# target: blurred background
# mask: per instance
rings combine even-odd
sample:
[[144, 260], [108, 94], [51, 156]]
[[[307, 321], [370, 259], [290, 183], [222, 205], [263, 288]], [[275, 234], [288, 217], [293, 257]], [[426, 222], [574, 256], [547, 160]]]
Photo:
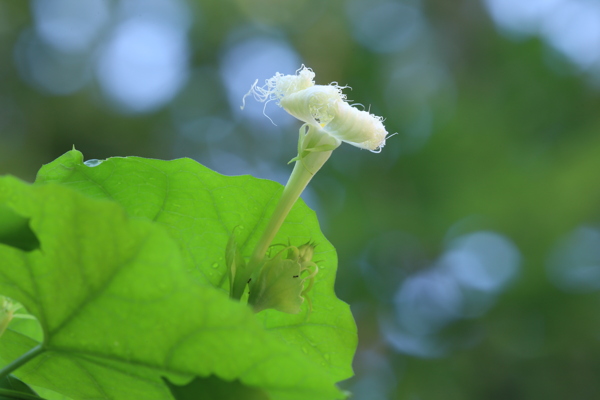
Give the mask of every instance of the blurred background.
[[593, 0], [42, 0], [26, 1], [0, 0], [0, 170], [32, 182], [39, 167], [76, 146], [89, 159], [132, 155], [165, 159], [190, 157], [225, 175], [250, 174], [284, 183], [292, 168], [285, 163], [295, 155], [299, 123], [271, 102], [266, 108], [252, 100], [240, 111], [242, 98], [256, 78], [261, 82], [279, 72], [292, 75], [303, 63], [315, 71], [317, 84], [337, 83], [352, 86], [347, 96], [384, 118], [388, 132], [397, 132], [379, 155], [342, 144], [302, 197], [318, 212], [324, 233], [337, 248], [340, 260], [336, 291], [351, 307], [358, 323], [360, 343], [355, 362], [356, 376], [342, 384], [359, 400], [402, 399], [600, 399], [600, 2]]

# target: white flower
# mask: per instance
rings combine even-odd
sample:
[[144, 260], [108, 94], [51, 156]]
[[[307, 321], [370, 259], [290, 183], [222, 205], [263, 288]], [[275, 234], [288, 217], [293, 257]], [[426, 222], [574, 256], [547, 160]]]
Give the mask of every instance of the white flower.
[[343, 88], [334, 83], [327, 85], [314, 85], [314, 72], [303, 65], [295, 75], [284, 75], [279, 73], [268, 79], [263, 87], [257, 86], [257, 80], [253, 85], [246, 96], [253, 95], [256, 100], [262, 102], [275, 101], [289, 113], [298, 119], [328, 134], [339, 142], [343, 141], [357, 147], [375, 152], [379, 152], [389, 136], [382, 122], [382, 118], [351, 106], [346, 100], [346, 96], [342, 92]]

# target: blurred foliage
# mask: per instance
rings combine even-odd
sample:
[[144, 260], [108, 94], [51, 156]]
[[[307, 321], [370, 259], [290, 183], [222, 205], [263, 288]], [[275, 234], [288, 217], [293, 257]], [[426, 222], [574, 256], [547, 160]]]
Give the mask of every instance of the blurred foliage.
[[[29, 3], [0, 0], [0, 170], [32, 181], [40, 165], [54, 159], [74, 145], [86, 155], [100, 159], [120, 154], [167, 159], [188, 156], [220, 172], [248, 173], [271, 178], [288, 174], [286, 163], [294, 154], [297, 125], [278, 122], [281, 138], [273, 139], [272, 128], [237, 112], [238, 103], [229, 105], [223, 66], [232, 46], [254, 36], [286, 43], [317, 75], [317, 83], [337, 82], [353, 86], [349, 97], [385, 117], [388, 131], [397, 133], [379, 155], [342, 145], [312, 184], [307, 199], [317, 209], [325, 234], [338, 250], [340, 265], [336, 286], [339, 297], [351, 304], [359, 325], [360, 349], [355, 362], [356, 377], [346, 383], [358, 399], [600, 399], [599, 295], [597, 289], [567, 290], [548, 277], [548, 266], [562, 241], [579, 227], [599, 224], [600, 184], [596, 175], [600, 167], [600, 98], [593, 71], [583, 71], [537, 36], [505, 35], [489, 16], [484, 3], [473, 0], [388, 2], [419, 12], [410, 19], [420, 30], [392, 49], [368, 45], [369, 29], [359, 24], [372, 18], [361, 1], [188, 0], [193, 23], [188, 31], [190, 78], [172, 101], [146, 114], [125, 112], [105, 98], [95, 79], [70, 95], [56, 96], [28, 83], [15, 60], [16, 46], [35, 21]], [[409, 277], [434, 265], [453, 237], [483, 231], [493, 231], [515, 245], [520, 255], [520, 271], [483, 312], [445, 324], [439, 333], [446, 350], [434, 357], [418, 357], [399, 350], [384, 333], [382, 314], [395, 312], [395, 294], [382, 298], [373, 287], [375, 273], [394, 291]], [[222, 139], [210, 139], [201, 127], [184, 134], [178, 121], [182, 114], [217, 116], [232, 124], [233, 132]], [[245, 163], [232, 164], [221, 155], [233, 153]], [[370, 257], [379, 260], [375, 268], [366, 261]], [[369, 256], [369, 248], [380, 253]]]

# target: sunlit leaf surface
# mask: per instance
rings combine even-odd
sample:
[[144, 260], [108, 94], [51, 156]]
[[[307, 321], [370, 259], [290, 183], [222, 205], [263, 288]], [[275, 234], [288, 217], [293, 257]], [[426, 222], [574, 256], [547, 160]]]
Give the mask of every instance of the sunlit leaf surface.
[[[0, 202], [16, 214], [30, 220], [31, 229], [40, 243], [40, 248], [29, 252], [9, 245], [0, 244], [0, 258], [11, 268], [3, 268], [0, 277], [0, 292], [22, 303], [41, 323], [46, 351], [15, 373], [26, 382], [77, 399], [165, 399], [171, 396], [161, 378], [166, 376], [180, 381], [186, 377], [215, 375], [226, 380], [238, 379], [245, 385], [264, 389], [272, 399], [335, 399], [343, 396], [334, 383], [351, 375], [350, 364], [356, 343], [355, 326], [347, 306], [336, 298], [333, 291], [336, 264], [335, 251], [320, 233], [314, 213], [301, 203], [295, 207], [277, 240], [304, 241], [310, 238], [319, 243], [324, 272], [314, 287], [313, 312], [290, 315], [269, 310], [255, 315], [247, 305], [229, 300], [223, 258], [229, 231], [236, 225], [244, 226], [245, 235], [239, 234], [249, 252], [265, 220], [265, 216], [281, 189], [280, 185], [248, 177], [223, 177], [190, 160], [163, 161], [134, 158], [114, 158], [93, 167], [83, 164], [81, 154], [73, 150], [40, 171], [38, 184], [31, 186], [9, 177], [0, 180]], [[39, 344], [35, 339], [9, 329], [0, 341], [0, 355], [3, 365]]]

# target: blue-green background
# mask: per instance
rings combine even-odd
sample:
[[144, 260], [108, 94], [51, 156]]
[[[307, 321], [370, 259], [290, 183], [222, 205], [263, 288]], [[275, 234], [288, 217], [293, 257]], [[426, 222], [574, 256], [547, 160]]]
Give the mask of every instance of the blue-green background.
[[285, 163], [295, 155], [299, 123], [271, 103], [265, 108], [248, 98], [246, 110], [240, 110], [241, 100], [256, 78], [262, 81], [278, 72], [291, 74], [303, 64], [315, 70], [317, 83], [349, 85], [348, 98], [383, 118], [392, 137], [379, 155], [343, 144], [302, 196], [318, 213], [324, 233], [337, 248], [340, 262], [336, 291], [352, 308], [359, 327], [360, 344], [355, 361], [356, 377], [342, 384], [359, 399], [600, 399], [600, 94], [600, 4], [583, 0], [458, 0], [372, 0], [0, 0], [0, 171], [32, 181], [38, 168], [75, 146], [89, 159], [131, 155], [165, 159], [190, 157], [219, 172], [231, 175], [248, 174], [285, 183], [291, 167]]

